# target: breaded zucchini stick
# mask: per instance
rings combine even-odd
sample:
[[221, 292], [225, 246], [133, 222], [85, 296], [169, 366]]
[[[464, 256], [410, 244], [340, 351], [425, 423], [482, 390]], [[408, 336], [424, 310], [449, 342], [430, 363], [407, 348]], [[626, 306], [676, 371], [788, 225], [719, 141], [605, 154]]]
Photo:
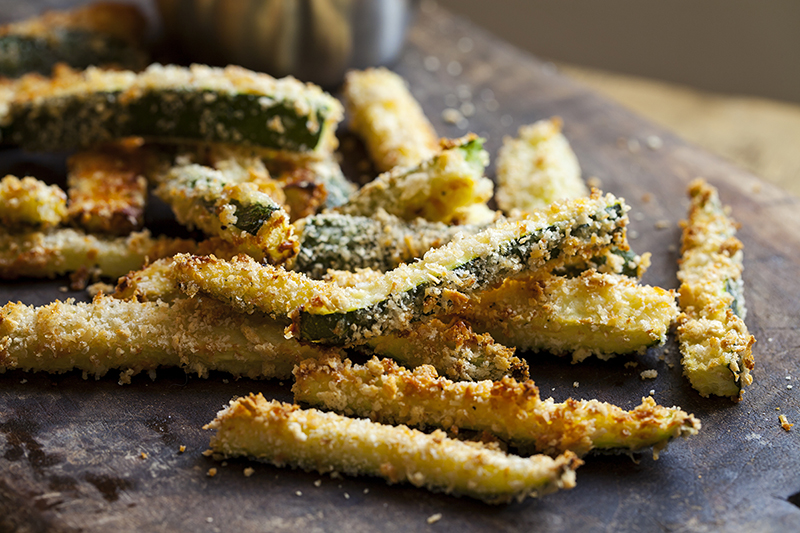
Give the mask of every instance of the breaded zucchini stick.
[[56, 68], [52, 80], [28, 74], [14, 84], [13, 96], [0, 110], [0, 140], [34, 150], [63, 150], [88, 146], [125, 137], [142, 137], [149, 141], [227, 143], [298, 155], [321, 156], [329, 155], [337, 143], [334, 131], [342, 116], [341, 103], [318, 87], [300, 82], [290, 77], [278, 80], [234, 65], [223, 69], [198, 65], [183, 67], [153, 64], [141, 73], [104, 70], [91, 67], [79, 73], [66, 67]]
[[517, 138], [505, 138], [497, 158], [497, 191], [495, 197], [499, 208], [508, 214], [513, 210], [529, 211], [549, 205], [554, 201], [585, 196], [590, 193], [581, 178], [581, 172], [578, 161], [567, 140], [561, 132], [562, 122], [558, 116], [548, 120], [543, 120], [530, 125], [520, 127]]
[[575, 363], [593, 355], [605, 360], [617, 354], [642, 353], [649, 347], [663, 343], [666, 339], [670, 324], [678, 315], [674, 291], [638, 284], [636, 280], [626, 276], [589, 270], [574, 278], [544, 274], [523, 279], [507, 280], [499, 288], [473, 296], [456, 312], [478, 332], [487, 332], [499, 343], [522, 350], [546, 350], [558, 353], [571, 353]]
[[347, 202], [335, 210], [343, 214], [371, 216], [379, 209], [408, 221], [421, 218], [431, 221], [448, 223], [456, 221], [463, 209], [476, 204], [483, 204], [491, 198], [493, 191], [493, 183], [482, 175], [488, 161], [488, 155], [483, 148], [483, 140], [472, 135], [459, 139], [442, 141], [442, 151], [414, 167], [400, 167], [382, 174], [350, 196]]
[[305, 358], [315, 358], [332, 353], [330, 349], [301, 344], [292, 339], [285, 339], [283, 331], [286, 324], [258, 314], [249, 315], [233, 312], [223, 304], [208, 298], [179, 299], [170, 303], [126, 301], [99, 294], [91, 303], [56, 302], [40, 307], [29, 306], [19, 303], [9, 303], [0, 309], [0, 372], [15, 369], [29, 371], [58, 373], [79, 369], [87, 375], [102, 376], [112, 369], [121, 369], [121, 381], [126, 382], [134, 375], [142, 371], [153, 371], [160, 367], [179, 367], [204, 378], [213, 369], [251, 378], [290, 378], [293, 366]]
[[343, 90], [346, 108], [351, 119], [350, 126], [363, 140], [375, 166], [380, 172], [386, 172], [395, 167], [411, 167], [431, 158], [438, 150], [438, 138], [434, 129], [401, 77], [384, 68], [376, 68], [359, 71], [352, 71], [347, 74]]
[[366, 365], [354, 365], [348, 360], [312, 360], [302, 363], [294, 370], [295, 382], [293, 389], [295, 401], [331, 410], [350, 416], [368, 417], [382, 423], [449, 429], [453, 427], [489, 432], [510, 443], [525, 449], [554, 454], [570, 451], [582, 456], [592, 450], [633, 452], [653, 447], [655, 457], [674, 437], [694, 435], [700, 428], [700, 421], [679, 409], [658, 406], [651, 397], [642, 398], [642, 404], [630, 412], [604, 402], [567, 399], [564, 403], [555, 403], [551, 397], [543, 401], [533, 381], [518, 382], [510, 377], [500, 381], [454, 382], [439, 376], [431, 366], [421, 366], [412, 372], [387, 359], [372, 358]]
[[103, 148], [78, 152], [68, 159], [68, 173], [69, 217], [76, 224], [89, 232], [125, 235], [142, 227], [147, 196], [148, 182], [143, 174], [146, 155], [139, 150], [126, 149], [120, 146], [108, 146]]
[[56, 227], [66, 220], [67, 214], [67, 196], [61, 188], [56, 185], [48, 185], [43, 182], [32, 177], [25, 177], [20, 179], [12, 175], [7, 175], [0, 182], [0, 223], [4, 228], [17, 229], [36, 229], [43, 230]]
[[220, 171], [200, 165], [191, 164], [173, 167], [156, 190], [156, 194], [171, 206], [178, 221], [189, 226], [198, 228], [212, 236], [218, 236], [234, 245], [243, 252], [260, 260], [265, 257], [276, 265], [295, 255], [298, 244], [297, 239], [287, 213], [268, 195], [260, 191], [257, 183], [232, 181]]
[[148, 61], [142, 45], [146, 21], [143, 15], [136, 6], [107, 2], [97, 2], [69, 11], [48, 11], [39, 16], [0, 27], [0, 76], [15, 77], [31, 72], [49, 75], [54, 65], [64, 63], [76, 68], [83, 68], [93, 65], [113, 66], [137, 70], [145, 66]]
[[14, 279], [24, 277], [53, 277], [84, 270], [89, 273], [114, 278], [124, 275], [133, 270], [137, 270], [149, 260], [155, 260], [182, 252], [194, 252], [197, 244], [193, 241], [162, 236], [153, 239], [148, 230], [133, 233], [126, 237], [99, 237], [69, 228], [61, 228], [44, 232], [32, 231], [17, 233], [0, 232], [0, 279]]
[[228, 457], [245, 456], [280, 466], [288, 466], [321, 472], [343, 472], [350, 475], [367, 475], [380, 477], [391, 483], [405, 482], [434, 491], [476, 498], [489, 503], [503, 503], [574, 487], [575, 470], [582, 462], [570, 451], [555, 459], [542, 455], [526, 458], [509, 455], [476, 443], [468, 443], [447, 438], [443, 432], [437, 431], [429, 435], [403, 426], [388, 426], [362, 419], [353, 419], [275, 401], [268, 401], [260, 394], [236, 399], [204, 428], [218, 431], [211, 439], [211, 449]]
[[716, 189], [701, 179], [691, 182], [688, 191], [691, 201], [688, 221], [684, 227], [678, 277], [681, 282], [679, 290], [679, 303], [682, 310], [677, 331], [681, 350], [684, 372], [695, 389], [703, 396], [715, 395], [741, 399], [744, 387], [752, 383], [751, 371], [755, 367], [751, 348], [756, 339], [749, 333], [744, 321], [746, 312], [742, 281], [743, 260], [742, 243], [735, 236], [737, 226], [720, 202]]

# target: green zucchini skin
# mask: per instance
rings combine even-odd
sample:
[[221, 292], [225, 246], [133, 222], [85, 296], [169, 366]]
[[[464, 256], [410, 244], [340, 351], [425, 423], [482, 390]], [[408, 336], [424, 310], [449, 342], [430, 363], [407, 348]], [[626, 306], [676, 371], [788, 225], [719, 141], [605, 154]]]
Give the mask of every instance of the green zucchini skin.
[[114, 65], [124, 69], [137, 70], [143, 68], [146, 63], [146, 56], [141, 50], [122, 39], [89, 31], [77, 29], [57, 30], [48, 37], [9, 34], [0, 38], [0, 76], [14, 78], [33, 72], [48, 76], [57, 63], [66, 63], [72, 67], [81, 69], [94, 65]]
[[[566, 260], [562, 248], [568, 237], [577, 238], [587, 249], [595, 253], [624, 239], [624, 227], [627, 222], [626, 210], [621, 202], [609, 196], [605, 207], [591, 213], [591, 208], [574, 211], [581, 214], [543, 228], [531, 223], [525, 224], [520, 236], [498, 242], [490, 252], [475, 256], [453, 254], [461, 258], [454, 264], [439, 263], [434, 266], [446, 269], [446, 274], [431, 276], [426, 259], [414, 265], [413, 278], [416, 284], [408, 290], [392, 291], [377, 302], [342, 311], [325, 309], [301, 309], [294, 318], [294, 330], [302, 340], [335, 345], [359, 345], [372, 337], [403, 328], [410, 322], [445, 313], [453, 308], [452, 297], [457, 297], [453, 292], [473, 293], [497, 284], [506, 278], [539, 268], [552, 268], [556, 262]], [[466, 238], [459, 243], [451, 243], [457, 247], [471, 239]]]
[[[249, 146], [267, 150], [306, 154], [329, 151], [335, 141], [333, 130], [341, 117], [341, 104], [317, 88], [289, 79], [277, 80], [236, 67], [220, 69], [196, 65], [189, 68], [153, 65], [141, 74], [117, 73], [91, 68], [79, 74], [70, 70], [58, 74], [50, 85], [42, 84], [31, 91], [12, 96], [4, 113], [0, 113], [0, 140], [32, 150], [51, 151], [74, 149], [124, 137], [141, 137], [148, 141], [221, 143]], [[66, 82], [75, 89], [62, 89]]]

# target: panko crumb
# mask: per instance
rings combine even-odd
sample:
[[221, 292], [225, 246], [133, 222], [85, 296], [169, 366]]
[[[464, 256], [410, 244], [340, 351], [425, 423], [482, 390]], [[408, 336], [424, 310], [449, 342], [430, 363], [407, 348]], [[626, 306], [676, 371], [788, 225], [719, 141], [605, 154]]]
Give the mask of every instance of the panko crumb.
[[143, 451], [140, 455], [141, 458], [143, 459], [147, 459], [148, 457], [148, 455], [144, 452]]
[[315, 487], [320, 487], [322, 485], [322, 481], [323, 480], [319, 479], [313, 482]]
[[429, 524], [432, 524], [439, 521], [442, 517], [442, 513], [435, 513], [427, 518], [426, 522]]
[[207, 472], [207, 476], [210, 477], [214, 477], [217, 473], [217, 468], [210, 468]]
[[202, 454], [203, 456], [208, 457], [214, 454], [214, 452], [212, 449], [208, 449], [202, 452]]
[[623, 366], [626, 368], [636, 368], [639, 364], [638, 362], [634, 361], [628, 361], [630, 362], [626, 362]]
[[658, 375], [658, 374], [657, 370], [651, 369], [649, 370], [645, 370], [640, 373], [640, 376], [642, 380], [649, 379], [655, 379]]
[[669, 220], [661, 219], [663, 220], [660, 220], [656, 221], [654, 225], [656, 229], [660, 230], [670, 228], [671, 224]]
[[115, 286], [107, 283], [101, 282], [97, 282], [86, 287], [86, 291], [90, 296], [94, 298], [97, 294], [113, 294], [115, 291]]
[[573, 384], [574, 389], [579, 387], [579, 383], [580, 382], [576, 381]]
[[782, 428], [786, 431], [790, 431], [790, 430], [794, 424], [788, 422], [788, 420], [786, 416], [782, 414], [780, 415], [779, 416], [779, 421]]
[[243, 473], [245, 477], [249, 477], [253, 475], [255, 472], [255, 471], [252, 467], [248, 467], [243, 470]]
[[181, 445], [179, 448], [178, 453], [184, 453], [186, 451], [186, 447], [185, 445]]

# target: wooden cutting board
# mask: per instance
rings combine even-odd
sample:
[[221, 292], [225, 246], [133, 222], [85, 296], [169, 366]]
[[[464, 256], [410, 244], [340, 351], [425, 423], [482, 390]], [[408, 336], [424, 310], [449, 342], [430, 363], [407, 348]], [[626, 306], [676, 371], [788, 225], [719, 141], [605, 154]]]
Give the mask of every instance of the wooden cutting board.
[[[467, 126], [488, 139], [488, 149], [494, 156], [504, 135], [514, 134], [519, 125], [559, 114], [587, 177], [597, 177], [605, 190], [626, 198], [631, 207], [631, 243], [637, 252], [651, 251], [653, 264], [643, 282], [675, 289], [681, 218], [686, 214], [685, 186], [693, 177], [704, 176], [718, 188], [742, 226], [739, 236], [744, 243], [748, 326], [756, 337], [754, 382], [740, 403], [699, 397], [683, 379], [674, 340], [643, 355], [602, 362], [591, 359], [577, 365], [547, 354], [528, 354], [532, 375], [545, 396], [602, 399], [630, 409], [651, 392], [660, 404], [679, 406], [701, 418], [704, 428], [696, 437], [672, 443], [656, 462], [649, 456], [595, 456], [579, 469], [577, 488], [519, 504], [491, 506], [370, 479], [334, 478], [237, 460], [219, 464], [203, 456], [211, 433], [200, 429], [232, 398], [252, 391], [290, 402], [289, 383], [229, 379], [218, 373], [203, 381], [174, 370], [160, 371], [155, 382], [143, 375], [120, 387], [114, 375], [85, 381], [76, 373], [55, 376], [9, 372], [0, 377], [0, 531], [243, 531], [553, 531], [798, 531], [800, 520], [800, 431], [780, 429], [778, 414], [800, 423], [798, 400], [800, 375], [798, 318], [800, 314], [800, 202], [796, 198], [650, 124], [554, 72], [552, 68], [443, 11], [429, 7], [415, 21], [407, 50], [396, 68], [408, 81], [442, 136], [460, 136], [468, 130], [442, 121], [442, 110], [468, 102], [476, 109]], [[0, 300], [41, 304], [60, 298], [86, 299], [84, 292], [61, 292], [64, 280], [0, 284]], [[30, 168], [30, 155], [0, 151], [0, 172]], [[33, 160], [42, 176], [58, 176], [64, 161], [57, 156]], [[657, 369], [658, 378], [644, 381], [638, 375], [644, 369]], [[250, 478], [242, 474], [248, 465], [256, 470]], [[216, 477], [206, 476], [211, 467], [219, 468]], [[426, 520], [436, 514], [442, 518], [431, 525]], [[638, 368], [622, 366], [633, 359]]]

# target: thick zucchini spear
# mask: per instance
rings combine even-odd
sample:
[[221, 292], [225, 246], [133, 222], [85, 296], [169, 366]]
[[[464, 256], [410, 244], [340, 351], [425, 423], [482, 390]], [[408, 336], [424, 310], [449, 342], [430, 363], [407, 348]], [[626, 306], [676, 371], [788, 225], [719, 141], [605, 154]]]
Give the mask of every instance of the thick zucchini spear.
[[287, 213], [268, 195], [260, 191], [257, 183], [248, 182], [240, 183], [232, 181], [222, 172], [205, 166], [193, 164], [173, 167], [156, 190], [156, 194], [171, 206], [179, 222], [202, 230], [212, 236], [217, 236], [233, 244], [243, 252], [259, 259], [266, 257], [273, 263], [281, 263], [295, 254], [298, 244]]
[[142, 150], [130, 149], [120, 146], [108, 146], [98, 149], [79, 152], [68, 159], [68, 174], [69, 216], [76, 224], [90, 232], [124, 235], [142, 228], [147, 195], [147, 181], [144, 175], [144, 162], [148, 157]]
[[627, 222], [626, 207], [623, 202], [610, 195], [603, 197], [597, 193], [590, 197], [555, 204], [523, 220], [503, 222], [474, 236], [468, 236], [428, 252], [421, 261], [408, 265], [403, 265], [375, 280], [346, 290], [346, 297], [337, 303], [324, 291], [319, 292], [296, 314], [293, 327], [294, 333], [309, 341], [348, 345], [362, 344], [372, 337], [411, 329], [411, 323], [429, 317], [448, 313], [469, 294], [498, 286], [507, 278], [538, 270], [549, 271], [571, 259], [588, 259], [624, 241], [624, 229]]
[[129, 71], [117, 72], [91, 68], [79, 73], [66, 68], [57, 69], [52, 80], [29, 75], [16, 82], [12, 96], [0, 112], [0, 140], [34, 150], [61, 150], [92, 145], [99, 142], [134, 136], [165, 142], [216, 142], [251, 146], [271, 150], [320, 155], [329, 153], [336, 145], [334, 130], [342, 115], [341, 104], [318, 87], [304, 84], [292, 78], [276, 79], [232, 65], [224, 69], [195, 65], [188, 68], [154, 64], [138, 75]]
[[380, 423], [405, 424], [420, 427], [457, 428], [489, 432], [510, 443], [525, 449], [554, 454], [571, 451], [581, 456], [592, 450], [631, 452], [653, 447], [655, 458], [673, 437], [694, 435], [700, 428], [700, 421], [675, 407], [667, 408], [657, 405], [651, 397], [643, 398], [641, 405], [630, 411], [597, 400], [581, 401], [571, 399], [557, 404], [550, 398], [542, 400], [533, 381], [518, 382], [508, 377], [500, 381], [454, 382], [439, 376], [431, 366], [422, 366], [411, 372], [390, 360], [373, 358], [364, 366], [354, 365], [348, 360], [307, 361], [302, 363], [294, 371], [296, 381], [293, 387], [296, 401], [351, 416], [367, 417]]
[[75, 68], [85, 68], [91, 65], [113, 66], [137, 70], [145, 66], [147, 59], [142, 49], [142, 42], [146, 21], [139, 9], [131, 5], [115, 4], [108, 2], [99, 2], [70, 11], [48, 11], [40, 16], [0, 27], [0, 76], [15, 77], [31, 72], [49, 75], [54, 65], [58, 63], [65, 63]]
[[523, 279], [507, 280], [499, 288], [472, 296], [457, 313], [478, 332], [488, 332], [497, 342], [523, 350], [546, 350], [557, 353], [571, 353], [575, 363], [593, 355], [605, 360], [616, 354], [643, 352], [649, 347], [665, 342], [670, 325], [678, 314], [674, 291], [638, 284], [635, 279], [617, 274], [603, 274], [591, 269], [573, 278], [544, 274]]
[[459, 221], [462, 211], [476, 204], [483, 204], [492, 197], [493, 183], [482, 175], [489, 156], [483, 148], [483, 140], [471, 135], [460, 139], [442, 141], [442, 151], [414, 167], [399, 167], [383, 174], [354, 193], [345, 204], [337, 208], [338, 212], [351, 215], [370, 216], [382, 209], [388, 213], [410, 221], [419, 217], [430, 221], [447, 223]]
[[409, 167], [417, 165], [433, 156], [439, 150], [436, 132], [401, 77], [384, 68], [348, 72], [343, 90], [345, 101], [351, 121], [350, 126], [363, 140], [377, 169], [383, 173], [395, 167]]
[[56, 185], [48, 185], [43, 182], [32, 177], [25, 177], [20, 179], [12, 175], [7, 175], [0, 182], [0, 223], [4, 228], [15, 229], [48, 229], [58, 226], [67, 219], [67, 196], [61, 188]]
[[122, 370], [121, 381], [128, 382], [132, 376], [142, 371], [154, 371], [160, 367], [179, 367], [205, 378], [212, 369], [252, 378], [289, 378], [293, 367], [302, 359], [322, 357], [331, 351], [285, 339], [283, 333], [285, 324], [259, 314], [249, 315], [232, 312], [223, 304], [208, 298], [179, 299], [170, 303], [126, 301], [100, 295], [90, 303], [55, 302], [41, 307], [28, 306], [18, 303], [9, 303], [0, 309], [0, 372], [15, 369], [41, 372], [60, 373], [75, 369], [99, 377], [114, 369]]
[[351, 475], [367, 475], [380, 477], [391, 483], [405, 482], [434, 491], [472, 497], [491, 503], [503, 503], [574, 487], [575, 470], [582, 462], [569, 451], [555, 459], [543, 455], [526, 458], [509, 455], [476, 443], [467, 443], [450, 439], [441, 431], [427, 434], [401, 426], [388, 426], [362, 419], [353, 419], [275, 401], [268, 401], [260, 394], [236, 399], [204, 428], [217, 430], [210, 443], [213, 450], [227, 457], [245, 456], [280, 466], [291, 466], [322, 473], [341, 472]]
[[578, 161], [567, 140], [561, 132], [562, 123], [560, 118], [556, 117], [549, 120], [543, 120], [530, 125], [520, 127], [517, 138], [505, 138], [497, 159], [497, 186], [496, 200], [499, 208], [508, 214], [513, 210], [529, 211], [543, 207], [557, 200], [588, 195], [589, 191], [581, 178], [581, 172]]
[[679, 303], [682, 310], [677, 331], [682, 354], [683, 371], [695, 389], [703, 396], [713, 395], [728, 396], [736, 400], [741, 399], [743, 388], [753, 382], [751, 372], [754, 367], [752, 349], [755, 339], [749, 333], [744, 321], [746, 312], [742, 279], [743, 261], [742, 244], [735, 236], [736, 224], [727, 214], [720, 201], [716, 189], [699, 179], [691, 183], [688, 190], [691, 201], [689, 219], [684, 228], [682, 251], [678, 274], [681, 285], [679, 289]]
[[79, 271], [115, 278], [142, 267], [148, 260], [152, 261], [181, 252], [191, 252], [197, 250], [195, 241], [163, 237], [152, 238], [147, 230], [133, 233], [126, 237], [99, 237], [69, 228], [60, 228], [55, 230], [12, 233], [0, 231], [0, 279], [14, 279], [22, 277], [53, 277]]

